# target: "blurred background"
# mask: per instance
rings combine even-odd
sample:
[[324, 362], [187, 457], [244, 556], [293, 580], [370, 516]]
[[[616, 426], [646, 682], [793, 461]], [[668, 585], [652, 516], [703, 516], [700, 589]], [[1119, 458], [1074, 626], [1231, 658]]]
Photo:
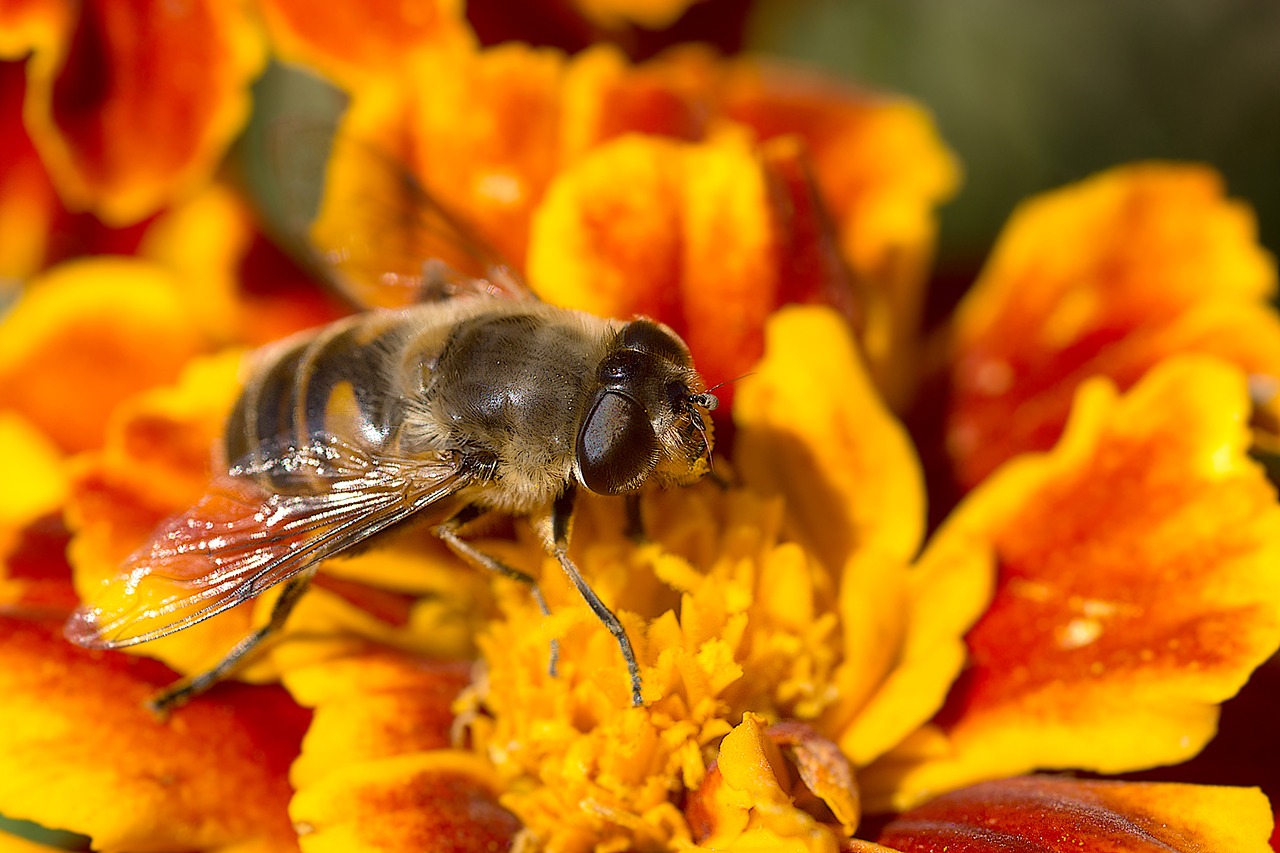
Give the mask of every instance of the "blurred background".
[[1231, 195], [1248, 201], [1258, 212], [1262, 241], [1275, 254], [1280, 248], [1280, 3], [1264, 0], [1080, 0], [1056, 3], [1014, 0], [762, 0], [749, 20], [746, 40], [750, 49], [791, 57], [835, 71], [843, 77], [912, 96], [927, 105], [966, 169], [961, 194], [942, 211], [941, 272], [961, 276], [978, 264], [1018, 200], [1125, 161], [1154, 158], [1204, 161], [1223, 172]]

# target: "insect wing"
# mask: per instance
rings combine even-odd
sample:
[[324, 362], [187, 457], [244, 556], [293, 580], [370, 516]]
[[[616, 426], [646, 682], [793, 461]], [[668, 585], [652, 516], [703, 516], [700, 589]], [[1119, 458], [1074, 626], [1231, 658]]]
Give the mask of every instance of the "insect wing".
[[467, 480], [453, 463], [440, 458], [423, 461], [378, 458], [330, 437], [319, 437], [306, 446], [283, 448], [216, 478], [199, 503], [163, 522], [150, 541], [126, 559], [118, 576], [104, 584], [97, 597], [72, 614], [64, 632], [74, 643], [93, 648], [114, 648], [145, 642], [180, 630], [234, 606], [385, 529], [455, 492]]
[[360, 307], [401, 307], [420, 302], [475, 295], [521, 300], [536, 299], [517, 271], [474, 228], [444, 205], [394, 156], [324, 127], [297, 127], [285, 124], [273, 138], [269, 158], [282, 201], [283, 233], [299, 253]]

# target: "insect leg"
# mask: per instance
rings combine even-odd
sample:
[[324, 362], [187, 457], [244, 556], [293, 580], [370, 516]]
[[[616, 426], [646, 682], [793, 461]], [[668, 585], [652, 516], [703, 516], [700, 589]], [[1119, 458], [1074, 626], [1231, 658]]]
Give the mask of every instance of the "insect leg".
[[[526, 585], [543, 615], [550, 616], [550, 610], [536, 580], [530, 575], [504, 563], [476, 548], [457, 534], [457, 529], [479, 516], [465, 511], [433, 529], [434, 534], [456, 553], [485, 569], [499, 575]], [[553, 677], [556, 673], [559, 653], [558, 640], [552, 639], [550, 653], [549, 672]]]
[[642, 707], [641, 680], [638, 665], [631, 642], [616, 615], [605, 606], [568, 556], [567, 550], [576, 489], [571, 487], [555, 501], [552, 508], [550, 553], [554, 556], [595, 615], [613, 635], [618, 644], [627, 666], [631, 687], [633, 707]]
[[315, 572], [308, 571], [287, 581], [273, 607], [269, 620], [265, 625], [236, 644], [219, 663], [207, 671], [190, 675], [176, 682], [148, 701], [147, 705], [155, 714], [162, 716], [210, 688], [223, 679], [241, 663], [242, 659], [257, 647], [265, 639], [280, 628], [306, 588]]

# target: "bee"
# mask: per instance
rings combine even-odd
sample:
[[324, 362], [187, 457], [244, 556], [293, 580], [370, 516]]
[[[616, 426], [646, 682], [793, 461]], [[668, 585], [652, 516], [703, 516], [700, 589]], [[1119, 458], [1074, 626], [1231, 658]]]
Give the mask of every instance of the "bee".
[[279, 629], [321, 564], [411, 520], [423, 523], [464, 559], [528, 585], [544, 614], [548, 608], [533, 578], [481, 552], [458, 532], [486, 512], [527, 518], [546, 553], [555, 558], [596, 616], [615, 638], [627, 667], [633, 705], [642, 705], [639, 669], [628, 635], [567, 555], [577, 492], [634, 496], [642, 486], [691, 484], [709, 471], [713, 439], [707, 413], [717, 407], [681, 338], [667, 326], [643, 316], [620, 322], [540, 302], [512, 269], [403, 170], [397, 177], [418, 230], [485, 260], [483, 275], [466, 275], [434, 259], [416, 260], [416, 271], [372, 259], [366, 237], [329, 250], [319, 258], [334, 280], [408, 284], [414, 295], [410, 305], [366, 311], [278, 343], [258, 355], [226, 424], [222, 468], [196, 505], [162, 522], [149, 541], [127, 558], [102, 597], [77, 609], [66, 624], [66, 637], [85, 647], [115, 649], [173, 634], [283, 584], [267, 624], [238, 643], [213, 669], [181, 680], [152, 700], [152, 708], [165, 712], [223, 679], [260, 643]]

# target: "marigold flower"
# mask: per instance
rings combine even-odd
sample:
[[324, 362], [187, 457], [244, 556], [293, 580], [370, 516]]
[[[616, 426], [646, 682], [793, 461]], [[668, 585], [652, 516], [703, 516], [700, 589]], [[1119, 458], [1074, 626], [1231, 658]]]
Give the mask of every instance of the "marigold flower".
[[[762, 352], [762, 321], [769, 311], [787, 302], [840, 302], [827, 279], [851, 273], [860, 286], [856, 318], [873, 372], [897, 402], [908, 393], [923, 271], [933, 236], [933, 206], [955, 188], [956, 167], [918, 106], [833, 86], [762, 62], [719, 59], [704, 50], [682, 49], [646, 64], [630, 67], [616, 50], [599, 46], [571, 59], [555, 51], [506, 44], [491, 50], [427, 48], [414, 55], [411, 77], [424, 85], [390, 84], [358, 90], [340, 132], [348, 138], [376, 141], [389, 154], [406, 160], [431, 193], [474, 225], [479, 234], [522, 269], [545, 300], [617, 316], [648, 312], [686, 337], [703, 372], [728, 380], [745, 372]], [[397, 273], [422, 245], [410, 233], [397, 242], [394, 189], [380, 216], [368, 197], [386, 198], [386, 180], [362, 167], [357, 146], [336, 154], [324, 207], [312, 231], [320, 246], [341, 246], [346, 265], [369, 281], [371, 264], [392, 262]]]
[[[198, 1], [185, 4], [88, 2], [77, 5], [50, 0], [5, 9], [17, 19], [0, 27], [13, 34], [1, 48], [10, 57], [30, 51], [24, 112], [27, 128], [64, 202], [72, 208], [93, 210], [104, 220], [119, 224], [135, 221], [207, 179], [249, 112], [247, 85], [265, 61], [261, 39], [240, 5]], [[156, 66], [166, 68], [164, 76], [151, 73]], [[154, 89], [159, 82], [166, 86], [161, 96]]]
[[[684, 48], [638, 66], [602, 46], [576, 56], [515, 45], [478, 49], [453, 2], [403, 4], [344, 40], [350, 5], [309, 17], [285, 0], [263, 0], [266, 25], [282, 54], [314, 64], [349, 88], [352, 102], [327, 173], [328, 191], [310, 236], [373, 302], [385, 280], [421, 276], [427, 256], [469, 263], [460, 247], [416, 242], [412, 185], [375, 161], [401, 157], [434, 197], [524, 271], [547, 300], [605, 314], [647, 313], [673, 325], [714, 379], [742, 377], [717, 436], [716, 480], [640, 497], [645, 536], [634, 536], [619, 500], [581, 497], [570, 555], [632, 640], [645, 701], [634, 706], [620, 648], [522, 519], [472, 530], [477, 547], [538, 579], [550, 616], [524, 585], [466, 568], [426, 530], [410, 530], [323, 569], [280, 633], [237, 676], [159, 721], [141, 703], [178, 674], [204, 671], [270, 613], [278, 588], [129, 653], [75, 650], [56, 631], [71, 604], [134, 597], [143, 613], [182, 587], [154, 574], [129, 590], [115, 582], [123, 560], [166, 517], [199, 501], [220, 458], [210, 456], [238, 394], [248, 348], [337, 315], [262, 243], [243, 200], [208, 175], [242, 113], [243, 86], [262, 54], [236, 11], [184, 6], [209, 72], [181, 129], [125, 85], [84, 114], [58, 98], [81, 72], [75, 50], [97, 37], [103, 58], [141, 67], [118, 33], [152, 6], [14, 4], [0, 50], [35, 48], [27, 106], [38, 146], [65, 193], [119, 221], [167, 208], [139, 229], [136, 256], [59, 263], [32, 280], [0, 321], [0, 440], [15, 453], [0, 506], [0, 816], [78, 833], [99, 850], [549, 850], [923, 851], [1085, 847], [1265, 851], [1271, 812], [1257, 789], [1011, 776], [1047, 768], [1119, 773], [1187, 759], [1215, 733], [1220, 708], [1280, 643], [1280, 505], [1250, 449], [1259, 375], [1275, 379], [1280, 327], [1266, 306], [1275, 274], [1242, 207], [1226, 201], [1208, 169], [1133, 165], [1027, 204], [952, 329], [950, 439], [969, 492], [936, 531], [925, 531], [926, 477], [911, 436], [892, 413], [914, 390], [922, 365], [915, 333], [936, 205], [953, 187], [957, 171], [920, 108], [773, 66]], [[165, 129], [156, 157], [119, 159], [112, 129], [123, 115]], [[863, 812], [897, 812], [871, 840]], [[622, 4], [660, 14], [684, 4]], [[155, 32], [173, 34], [167, 6]]]

